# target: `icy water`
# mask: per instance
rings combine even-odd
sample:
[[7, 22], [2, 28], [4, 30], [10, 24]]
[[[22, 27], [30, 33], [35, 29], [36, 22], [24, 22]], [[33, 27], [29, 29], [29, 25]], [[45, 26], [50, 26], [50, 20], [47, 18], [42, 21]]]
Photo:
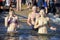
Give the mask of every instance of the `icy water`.
[[[21, 28], [16, 30], [19, 31], [17, 33], [7, 34], [6, 32], [6, 28], [2, 29], [3, 30], [0, 29], [1, 30], [0, 33], [0, 40], [60, 40], [60, 30], [54, 31], [49, 30], [49, 33], [47, 34], [38, 34], [36, 31], [32, 30], [30, 30], [32, 29], [28, 27], [27, 28], [26, 23], [22, 23], [20, 24], [24, 26], [20, 27]], [[24, 28], [25, 28], [25, 29], [24, 30]]]
[[[32, 28], [28, 26], [26, 22], [25, 23], [21, 22], [19, 23], [21, 24], [19, 29], [16, 30], [19, 32], [16, 33], [14, 33], [10, 34], [12, 33], [8, 34], [6, 33], [6, 29], [8, 28], [5, 28], [3, 23], [1, 23], [2, 22], [4, 21], [2, 21], [3, 19], [0, 20], [0, 35], [0, 40], [60, 40], [60, 26], [59, 28], [60, 21], [56, 20], [55, 19], [55, 18], [51, 17], [53, 16], [50, 16], [50, 20], [51, 18], [53, 22], [53, 20], [55, 21], [54, 22], [50, 24], [53, 26], [57, 26], [57, 29], [56, 31], [53, 31], [48, 28], [49, 29], [48, 32], [50, 33], [46, 34], [39, 34], [35, 31], [31, 29]], [[58, 24], [59, 25], [57, 25], [57, 24]]]
[[[14, 36], [2, 35], [4, 36], [0, 35], [0, 40], [60, 40], [60, 36], [58, 34], [56, 35], [48, 35], [50, 36], [44, 35], [40, 35], [36, 36], [38, 35], [34, 35], [27, 33], [23, 33], [21, 34], [17, 35], [19, 34], [15, 34]], [[34, 34], [34, 33], [33, 32], [33, 34]]]

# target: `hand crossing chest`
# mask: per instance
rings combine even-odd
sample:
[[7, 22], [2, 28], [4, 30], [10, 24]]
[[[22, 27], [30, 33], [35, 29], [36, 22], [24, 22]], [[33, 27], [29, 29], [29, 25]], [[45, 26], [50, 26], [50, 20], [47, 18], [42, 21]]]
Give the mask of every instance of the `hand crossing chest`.
[[48, 22], [46, 18], [42, 19], [39, 19], [39, 25], [43, 25], [48, 23], [46, 22]]

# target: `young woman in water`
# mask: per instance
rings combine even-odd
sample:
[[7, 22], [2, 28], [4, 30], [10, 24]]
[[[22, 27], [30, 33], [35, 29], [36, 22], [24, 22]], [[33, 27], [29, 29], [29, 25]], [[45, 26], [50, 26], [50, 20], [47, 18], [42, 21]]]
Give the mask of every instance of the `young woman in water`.
[[47, 34], [48, 32], [47, 33], [47, 29], [49, 26], [52, 30], [56, 30], [54, 29], [56, 28], [50, 27], [49, 23], [49, 19], [45, 14], [44, 10], [42, 9], [41, 8], [39, 15], [40, 13], [40, 17], [36, 19], [36, 22], [34, 28], [38, 28], [38, 33], [43, 34]]
[[5, 26], [8, 27], [7, 30], [7, 32], [16, 32], [16, 29], [18, 25], [18, 18], [13, 12], [13, 10], [11, 10], [10, 9], [9, 14], [6, 18], [5, 16]]

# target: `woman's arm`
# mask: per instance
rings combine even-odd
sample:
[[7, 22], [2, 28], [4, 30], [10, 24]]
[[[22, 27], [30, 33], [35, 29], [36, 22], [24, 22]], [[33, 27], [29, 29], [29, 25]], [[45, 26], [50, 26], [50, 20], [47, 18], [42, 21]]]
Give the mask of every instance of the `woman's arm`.
[[48, 8], [46, 7], [45, 6], [46, 14], [48, 12]]
[[36, 19], [35, 23], [34, 28], [38, 28], [40, 25], [38, 23], [38, 19]]
[[30, 15], [29, 14], [27, 21], [28, 25], [31, 26], [30, 20], [31, 21]]
[[16, 18], [18, 24], [18, 17], [16, 15], [15, 19]]
[[51, 30], [56, 30], [56, 28], [51, 26], [49, 21], [51, 20], [49, 18], [48, 25], [49, 26]]
[[5, 27], [9, 26], [8, 25], [8, 20], [7, 22], [8, 18], [9, 17], [5, 17]]
[[17, 22], [17, 26], [19, 29], [19, 21], [17, 16], [15, 17]]

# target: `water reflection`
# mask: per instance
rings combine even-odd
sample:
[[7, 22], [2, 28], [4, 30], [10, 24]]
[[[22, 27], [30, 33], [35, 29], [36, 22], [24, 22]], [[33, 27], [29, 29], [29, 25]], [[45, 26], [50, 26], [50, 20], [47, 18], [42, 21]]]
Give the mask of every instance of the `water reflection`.
[[3, 40], [19, 40], [19, 38], [17, 37], [7, 37]]
[[0, 36], [0, 40], [60, 40], [60, 36], [48, 36], [44, 35], [46, 36], [41, 35], [39, 36], [35, 36], [24, 34], [20, 35], [15, 37], [16, 36], [9, 37], [11, 36], [1, 37]]
[[39, 36], [39, 40], [48, 40], [50, 39], [46, 36]]
[[59, 37], [54, 36], [49, 39], [51, 40], [60, 40], [60, 37]]

